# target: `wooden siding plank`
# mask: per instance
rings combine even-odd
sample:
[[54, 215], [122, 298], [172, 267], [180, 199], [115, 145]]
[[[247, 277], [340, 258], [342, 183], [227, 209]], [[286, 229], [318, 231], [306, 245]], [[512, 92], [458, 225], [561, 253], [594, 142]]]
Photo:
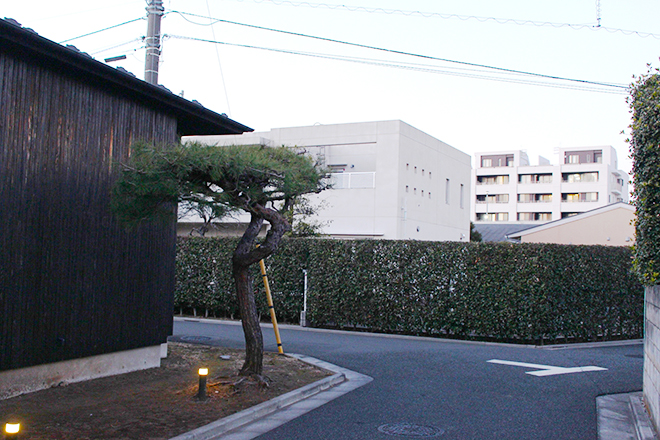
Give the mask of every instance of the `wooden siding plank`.
[[171, 333], [174, 272], [175, 225], [147, 224], [134, 231], [127, 231], [108, 210], [109, 191], [113, 178], [112, 162], [129, 157], [131, 144], [137, 139], [166, 145], [177, 140], [176, 119], [143, 105], [102, 92], [47, 69], [30, 64], [0, 53], [0, 222], [3, 226], [0, 239], [0, 370], [5, 370], [159, 344]]

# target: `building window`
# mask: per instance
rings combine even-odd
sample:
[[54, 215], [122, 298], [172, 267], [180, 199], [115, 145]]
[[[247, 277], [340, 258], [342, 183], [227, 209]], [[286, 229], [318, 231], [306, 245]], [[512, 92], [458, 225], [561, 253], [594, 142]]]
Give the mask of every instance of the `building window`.
[[508, 217], [508, 213], [478, 213], [477, 216], [477, 220], [480, 221], [488, 221], [492, 222], [501, 221], [508, 221], [509, 215]]
[[490, 194], [488, 195], [476, 195], [476, 204], [491, 203], [509, 203], [509, 194]]
[[533, 184], [552, 183], [552, 174], [520, 174], [518, 178], [519, 183], [528, 184]]
[[464, 184], [460, 184], [460, 191], [459, 200], [460, 208], [463, 209], [464, 209]]
[[598, 182], [598, 172], [586, 172], [584, 173], [562, 173], [562, 182], [567, 183], [581, 183]]
[[552, 194], [532, 194], [522, 193], [518, 195], [518, 203], [545, 203], [552, 202]]
[[517, 213], [517, 217], [518, 221], [550, 221], [552, 214], [545, 212], [528, 212], [526, 213]]
[[562, 202], [570, 202], [568, 203], [577, 202], [598, 202], [598, 192], [587, 192], [585, 193], [562, 193]]
[[509, 175], [497, 175], [495, 176], [477, 176], [477, 184], [480, 185], [509, 184]]
[[514, 162], [514, 157], [512, 153], [507, 155], [501, 155], [481, 156], [481, 168], [498, 167], [512, 167]]
[[574, 216], [578, 214], [577, 212], [562, 212], [561, 215], [561, 219], [566, 218]]
[[564, 161], [565, 164], [577, 164], [598, 163], [602, 163], [602, 150], [586, 150], [584, 151], [569, 151], [565, 152]]
[[450, 179], [446, 179], [445, 196], [445, 200], [446, 204], [449, 204], [450, 202]]

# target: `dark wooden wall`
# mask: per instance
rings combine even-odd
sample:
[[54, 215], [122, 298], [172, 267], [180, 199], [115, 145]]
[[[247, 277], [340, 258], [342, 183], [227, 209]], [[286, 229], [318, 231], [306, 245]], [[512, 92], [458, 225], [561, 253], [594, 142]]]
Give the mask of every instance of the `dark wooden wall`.
[[0, 371], [164, 343], [172, 328], [172, 303], [174, 276], [175, 224], [157, 224], [129, 232], [116, 222], [108, 207], [114, 160], [122, 160], [130, 154], [129, 148], [137, 139], [166, 144], [177, 140], [177, 123], [175, 119], [131, 100], [108, 94], [68, 77], [66, 72], [16, 58], [0, 51]]

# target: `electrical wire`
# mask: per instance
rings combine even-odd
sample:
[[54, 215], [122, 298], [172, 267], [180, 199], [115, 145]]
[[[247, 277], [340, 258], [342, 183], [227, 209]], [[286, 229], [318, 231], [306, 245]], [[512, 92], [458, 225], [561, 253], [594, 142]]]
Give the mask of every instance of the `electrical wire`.
[[[217, 44], [215, 48], [216, 55], [220, 72], [220, 75], [226, 100], [227, 107], [227, 111], [231, 118], [231, 109], [224, 76], [220, 56]], [[211, 28], [212, 34], [214, 41], [216, 38], [215, 31], [213, 27], [213, 19], [211, 19]], [[207, 10], [210, 16], [211, 14], [210, 8], [208, 0], [206, 0]]]
[[99, 30], [85, 34], [59, 42], [59, 44], [62, 44], [78, 39], [105, 31], [125, 25], [131, 23], [141, 20], [142, 20], [146, 19], [142, 17], [131, 20]]
[[[125, 46], [132, 43], [145, 41], [144, 40], [143, 38], [136, 38], [117, 45], [112, 46], [104, 49], [100, 49], [91, 53], [92, 56], [115, 49]], [[142, 46], [137, 49], [134, 50], [138, 50], [143, 48], [146, 46]]]
[[[307, 7], [316, 9], [321, 8], [336, 10], [340, 9], [352, 12], [377, 13], [393, 15], [394, 14], [408, 16], [419, 16], [425, 18], [458, 19], [465, 21], [474, 20], [481, 22], [487, 22], [491, 21], [499, 24], [532, 25], [538, 27], [570, 28], [574, 30], [590, 29], [591, 30], [603, 30], [613, 33], [621, 33], [625, 35], [636, 35], [643, 38], [652, 37], [656, 39], [660, 39], [660, 34], [614, 28], [604, 27], [600, 25], [600, 4], [598, 4], [597, 24], [578, 24], [528, 20], [524, 19], [499, 18], [495, 17], [452, 14], [394, 9], [374, 8], [370, 8], [362, 6], [353, 6], [341, 4], [335, 5], [323, 3], [301, 2], [286, 0], [250, 0], [255, 3], [269, 3], [279, 6]], [[243, 3], [248, 0], [230, 0]]]
[[[555, 83], [544, 81], [535, 81], [531, 79], [506, 77], [500, 77], [488, 75], [489, 71], [484, 74], [473, 73], [461, 71], [443, 70], [448, 68], [430, 67], [422, 67], [423, 65], [408, 64], [382, 60], [376, 60], [338, 55], [322, 54], [264, 47], [243, 44], [224, 42], [184, 36], [168, 34], [167, 37], [177, 39], [188, 40], [209, 43], [281, 53], [357, 63], [377, 66], [403, 69], [438, 74], [462, 77], [520, 84], [584, 91], [623, 95], [628, 94], [626, 90], [613, 88], [607, 85], [601, 85], [594, 83], [584, 82], [587, 84], [567, 84]], [[512, 72], [508, 72], [509, 74], [520, 75]], [[501, 74], [507, 74], [507, 72], [502, 72]]]
[[212, 19], [216, 22], [220, 22], [262, 30], [323, 41], [384, 52], [400, 55], [410, 56], [430, 60], [459, 64], [474, 67], [484, 68], [502, 72], [514, 73], [548, 79], [581, 83], [606, 87], [613, 87], [627, 90], [627, 86], [623, 85], [576, 79], [536, 73], [485, 65], [481, 64], [454, 60], [426, 55], [413, 53], [350, 42], [328, 38], [264, 27], [209, 17], [200, 16], [200, 15], [173, 10], [172, 13], [183, 15], [193, 16], [199, 18]]

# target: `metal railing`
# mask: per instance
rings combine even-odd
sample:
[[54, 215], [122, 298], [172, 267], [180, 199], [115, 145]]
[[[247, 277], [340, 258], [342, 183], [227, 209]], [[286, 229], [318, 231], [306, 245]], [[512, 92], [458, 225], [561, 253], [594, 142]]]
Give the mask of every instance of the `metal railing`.
[[330, 173], [330, 180], [333, 189], [364, 189], [375, 188], [375, 172], [354, 172], [350, 173]]

